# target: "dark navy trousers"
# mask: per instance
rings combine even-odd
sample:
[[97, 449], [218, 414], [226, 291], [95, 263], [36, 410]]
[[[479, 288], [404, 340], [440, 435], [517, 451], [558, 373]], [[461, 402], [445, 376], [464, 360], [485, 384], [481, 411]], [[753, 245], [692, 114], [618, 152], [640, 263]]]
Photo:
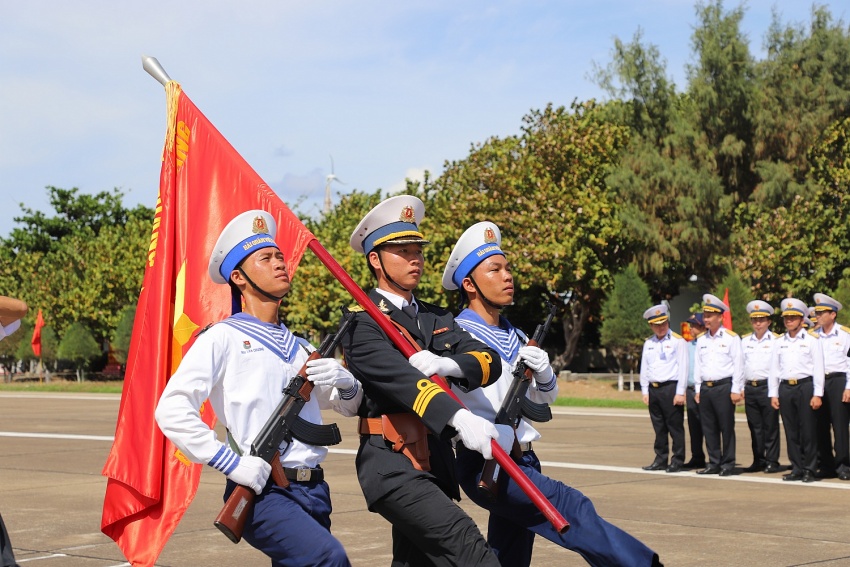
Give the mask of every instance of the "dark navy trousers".
[[[327, 482], [298, 483], [292, 481], [288, 488], [280, 488], [270, 481], [261, 495], [256, 497], [252, 511], [247, 520], [243, 534], [245, 541], [271, 558], [273, 567], [285, 567], [330, 566], [349, 567], [350, 563], [342, 545], [330, 532], [331, 501]], [[228, 479], [224, 498], [225, 502], [236, 485]]]
[[613, 567], [650, 566], [657, 557], [653, 551], [634, 537], [600, 517], [590, 499], [577, 490], [543, 475], [539, 461], [533, 451], [526, 452], [518, 463], [521, 469], [571, 525], [565, 534], [558, 534], [551, 524], [518, 486], [501, 470], [498, 497], [493, 501], [478, 492], [477, 486], [485, 460], [479, 453], [459, 446], [457, 457], [458, 476], [461, 488], [472, 501], [489, 511], [488, 542], [496, 553], [502, 566], [527, 567], [531, 562], [533, 540], [536, 534], [579, 554], [591, 565]]

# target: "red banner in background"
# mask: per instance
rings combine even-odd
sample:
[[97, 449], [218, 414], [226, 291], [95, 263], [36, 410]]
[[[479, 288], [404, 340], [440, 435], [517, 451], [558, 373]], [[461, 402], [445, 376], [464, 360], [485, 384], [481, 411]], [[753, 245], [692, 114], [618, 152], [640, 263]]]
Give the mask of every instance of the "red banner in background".
[[[290, 275], [294, 274], [308, 244], [315, 238], [298, 219], [172, 81], [166, 86], [169, 119], [160, 180], [160, 187], [142, 289], [137, 308], [113, 445], [102, 472], [108, 479], [103, 508], [101, 530], [115, 541], [133, 566], [152, 566], [196, 493], [202, 466], [192, 463], [164, 437], [154, 421], [154, 410], [166, 383], [193, 342], [197, 330], [230, 315], [230, 292], [228, 286], [213, 283], [208, 274], [209, 255], [221, 230], [237, 214], [254, 208], [269, 211], [278, 222], [277, 242], [285, 256]], [[203, 420], [212, 427], [216, 419], [207, 402], [202, 409]]]
[[722, 317], [722, 326], [729, 330], [733, 330], [732, 321], [732, 317], [731, 308], [729, 300], [729, 293], [728, 288], [725, 288], [725, 291], [723, 299], [723, 303], [727, 306], [727, 310], [723, 312]]
[[42, 310], [39, 308], [33, 334], [31, 341], [31, 347], [36, 358], [41, 358], [41, 353], [42, 349], [41, 340], [42, 329], [45, 325]]

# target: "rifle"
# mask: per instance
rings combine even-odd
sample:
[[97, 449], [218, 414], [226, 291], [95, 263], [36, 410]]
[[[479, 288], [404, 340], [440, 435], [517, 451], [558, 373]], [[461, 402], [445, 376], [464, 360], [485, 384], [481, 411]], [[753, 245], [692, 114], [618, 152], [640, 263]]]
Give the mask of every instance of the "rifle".
[[[277, 485], [286, 488], [289, 484], [279, 458], [294, 438], [311, 445], [336, 445], [342, 440], [337, 424], [320, 425], [308, 422], [298, 415], [310, 398], [313, 387], [313, 383], [306, 379], [307, 367], [306, 361], [299, 372], [289, 383], [283, 391], [283, 398], [251, 445], [250, 455], [259, 457], [272, 465], [271, 476]], [[256, 495], [252, 489], [237, 485], [214, 521], [214, 525], [234, 543], [238, 543], [241, 539], [247, 517], [252, 508]], [[328, 357], [332, 354], [353, 318], [347, 308], [343, 308], [343, 322], [336, 333], [328, 335], [317, 350], [308, 357], [307, 361]]]
[[[495, 423], [510, 425], [516, 430], [522, 417], [537, 422], [545, 422], [552, 419], [552, 413], [548, 405], [534, 402], [525, 396], [532, 380], [533, 374], [524, 361], [520, 360], [513, 372], [513, 382], [495, 418]], [[487, 460], [484, 465], [478, 487], [479, 493], [495, 500], [498, 493], [498, 476], [501, 469], [495, 460]], [[539, 346], [543, 342], [558, 308], [553, 302], [550, 306], [550, 311], [544, 323], [537, 326], [532, 337], [528, 342], [527, 346]], [[515, 435], [511, 455], [515, 458], [521, 458], [521, 453]]]

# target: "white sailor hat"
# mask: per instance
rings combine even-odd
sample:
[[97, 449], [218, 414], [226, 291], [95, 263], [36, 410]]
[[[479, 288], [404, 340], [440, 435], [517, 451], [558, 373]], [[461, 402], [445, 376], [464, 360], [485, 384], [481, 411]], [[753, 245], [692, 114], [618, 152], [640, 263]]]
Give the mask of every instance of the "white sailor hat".
[[505, 255], [501, 248], [501, 236], [499, 228], [493, 222], [484, 221], [475, 224], [468, 228], [460, 237], [454, 247], [446, 264], [442, 278], [442, 286], [448, 290], [454, 290], [459, 288], [463, 279], [469, 275], [479, 263], [491, 255]]
[[781, 302], [782, 316], [794, 316], [807, 317], [808, 313], [808, 307], [801, 300], [794, 298], [784, 298]]
[[658, 304], [646, 310], [643, 315], [644, 319], [646, 319], [649, 324], [659, 324], [668, 320], [668, 307], [664, 304]]
[[750, 315], [751, 318], [756, 317], [768, 317], [774, 314], [775, 310], [771, 305], [764, 301], [758, 300], [754, 300], [747, 303], [746, 309]]
[[350, 241], [350, 245], [354, 250], [368, 255], [377, 246], [389, 242], [400, 244], [429, 244], [417, 227], [426, 213], [424, 204], [419, 198], [409, 195], [399, 195], [387, 199], [378, 204], [368, 213], [362, 219], [353, 232]]
[[825, 294], [819, 293], [814, 294], [815, 308], [817, 312], [826, 311], [833, 311], [838, 312], [843, 308], [842, 304], [838, 301]]
[[212, 280], [217, 283], [224, 284], [229, 281], [231, 273], [241, 261], [257, 250], [268, 247], [279, 248], [275, 241], [276, 229], [276, 222], [270, 213], [262, 210], [251, 210], [242, 213], [231, 220], [221, 232], [210, 256], [208, 272]]
[[728, 310], [728, 306], [719, 298], [711, 294], [703, 294], [703, 312], [709, 312], [722, 313]]

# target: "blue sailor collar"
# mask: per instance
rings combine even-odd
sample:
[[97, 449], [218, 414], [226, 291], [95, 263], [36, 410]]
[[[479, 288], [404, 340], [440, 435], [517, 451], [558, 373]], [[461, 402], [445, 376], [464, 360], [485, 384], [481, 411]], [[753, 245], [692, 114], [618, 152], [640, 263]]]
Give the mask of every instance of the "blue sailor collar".
[[[500, 316], [500, 323], [498, 327], [487, 324], [476, 311], [466, 308], [454, 319], [462, 328], [472, 333], [489, 347], [500, 353], [501, 358], [513, 364], [517, 357], [520, 346], [519, 337], [522, 333], [512, 325], [506, 318]], [[522, 337], [525, 342], [524, 333]]]
[[295, 357], [298, 349], [298, 340], [284, 324], [277, 325], [264, 322], [249, 314], [240, 311], [221, 322], [252, 337], [287, 363], [291, 363]]

